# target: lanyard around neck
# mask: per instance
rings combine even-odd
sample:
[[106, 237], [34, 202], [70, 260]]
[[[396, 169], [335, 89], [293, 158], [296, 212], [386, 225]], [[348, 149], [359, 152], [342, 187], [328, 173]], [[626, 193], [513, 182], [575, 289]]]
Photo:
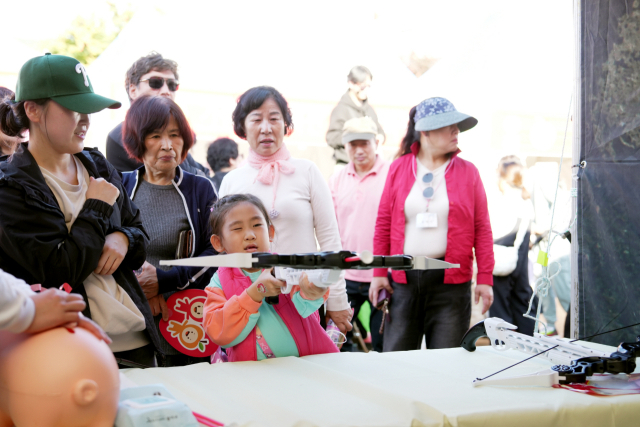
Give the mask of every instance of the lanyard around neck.
[[[448, 160], [449, 162], [438, 184], [434, 189], [433, 196], [427, 199], [426, 211], [428, 212], [431, 200], [435, 197], [436, 192], [444, 180], [447, 173], [453, 163], [454, 157]], [[412, 162], [412, 171], [414, 176], [414, 180], [417, 181], [417, 163], [418, 161], [417, 156], [414, 156], [415, 162]], [[433, 173], [433, 170], [428, 172]], [[435, 178], [435, 173], [434, 176]]]

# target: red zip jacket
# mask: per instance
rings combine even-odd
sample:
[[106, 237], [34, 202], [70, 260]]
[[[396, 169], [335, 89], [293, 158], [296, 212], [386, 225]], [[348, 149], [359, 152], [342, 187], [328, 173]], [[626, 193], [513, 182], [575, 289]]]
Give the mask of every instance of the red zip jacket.
[[[473, 164], [458, 157], [459, 150], [451, 157], [451, 164], [445, 176], [449, 206], [447, 245], [445, 262], [460, 264], [460, 269], [446, 269], [444, 283], [451, 284], [460, 284], [472, 280], [474, 248], [478, 266], [477, 283], [493, 285], [493, 270], [494, 266], [493, 241], [485, 191], [478, 170]], [[374, 253], [378, 255], [402, 254], [404, 249], [405, 233], [405, 223], [404, 204], [416, 179], [413, 173], [412, 162], [416, 162], [416, 156], [419, 150], [419, 143], [415, 142], [411, 148], [411, 154], [404, 155], [391, 164], [379, 207], [374, 236]], [[398, 283], [407, 283], [405, 271], [392, 271], [392, 279]], [[387, 277], [387, 269], [374, 269], [374, 277]]]

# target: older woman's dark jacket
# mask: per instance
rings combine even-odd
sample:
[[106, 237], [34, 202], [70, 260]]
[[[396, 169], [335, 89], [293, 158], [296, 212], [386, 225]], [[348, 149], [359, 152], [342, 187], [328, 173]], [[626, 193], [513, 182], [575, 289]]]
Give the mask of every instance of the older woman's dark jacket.
[[[210, 243], [211, 232], [209, 228], [209, 218], [212, 205], [217, 199], [217, 193], [211, 181], [203, 176], [195, 175], [184, 171], [180, 165], [176, 169], [176, 175], [172, 183], [180, 195], [187, 213], [192, 233], [192, 250], [189, 257], [209, 256], [218, 254]], [[156, 269], [160, 294], [190, 288], [204, 289], [209, 283], [217, 268], [201, 267], [174, 267], [166, 271]], [[146, 167], [142, 166], [134, 171], [123, 173], [123, 185], [132, 200], [145, 172]], [[157, 212], [156, 215], [162, 215], [162, 212]]]
[[128, 294], [144, 316], [150, 338], [157, 348], [159, 338], [148, 303], [133, 271], [141, 266], [145, 260], [148, 237], [142, 225], [139, 211], [127, 196], [119, 174], [97, 149], [86, 149], [75, 155], [83, 164], [93, 178], [103, 178], [118, 188], [121, 193], [113, 206], [96, 199], [87, 199], [69, 232], [65, 223], [65, 218], [54, 195], [46, 183], [38, 165], [25, 144], [7, 161], [0, 161], [0, 268], [30, 284], [40, 284], [48, 288], [57, 288], [67, 282], [74, 292], [82, 295], [87, 305], [83, 315], [92, 317], [83, 282], [96, 268], [108, 234], [119, 231], [125, 234], [129, 240], [128, 252], [113, 276], [115, 280]]

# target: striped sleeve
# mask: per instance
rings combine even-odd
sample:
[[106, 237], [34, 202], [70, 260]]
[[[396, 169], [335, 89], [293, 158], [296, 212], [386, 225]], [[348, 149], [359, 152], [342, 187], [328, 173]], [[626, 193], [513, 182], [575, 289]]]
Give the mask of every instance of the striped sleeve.
[[301, 317], [306, 318], [312, 314], [320, 308], [324, 302], [328, 299], [330, 292], [330, 288], [327, 289], [323, 296], [315, 300], [311, 300], [306, 297], [298, 285], [294, 285], [291, 292], [292, 298], [293, 303]]

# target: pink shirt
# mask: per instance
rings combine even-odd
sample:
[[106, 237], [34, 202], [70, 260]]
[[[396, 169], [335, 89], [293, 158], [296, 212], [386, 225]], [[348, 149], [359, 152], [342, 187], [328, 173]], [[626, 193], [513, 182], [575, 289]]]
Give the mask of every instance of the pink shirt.
[[[356, 173], [353, 162], [349, 162], [341, 171], [331, 177], [329, 183], [336, 214], [343, 249], [358, 252], [365, 250], [373, 251], [373, 239], [378, 209], [380, 201], [389, 169], [390, 163], [377, 156], [374, 166], [368, 173], [361, 177]], [[372, 281], [373, 270], [345, 270], [345, 279], [367, 283]]]

